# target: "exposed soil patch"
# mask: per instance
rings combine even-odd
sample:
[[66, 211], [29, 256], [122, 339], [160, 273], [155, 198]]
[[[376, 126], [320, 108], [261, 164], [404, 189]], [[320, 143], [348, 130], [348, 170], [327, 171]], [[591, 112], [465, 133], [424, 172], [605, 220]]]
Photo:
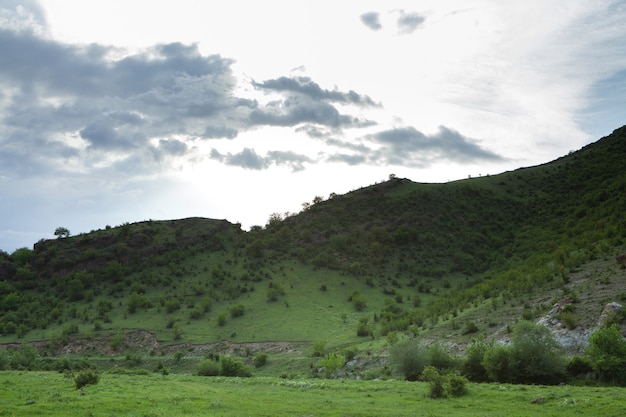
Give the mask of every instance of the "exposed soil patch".
[[[162, 345], [153, 332], [142, 330], [134, 330], [123, 335], [121, 339], [115, 340], [116, 336], [81, 338], [75, 338], [64, 344], [58, 342], [54, 343], [50, 341], [37, 341], [29, 343], [51, 356], [76, 355], [83, 355], [88, 354], [92, 355], [115, 356], [127, 350], [158, 354], [171, 354], [178, 351], [185, 350], [187, 354], [201, 356], [211, 353], [231, 355], [244, 354], [253, 354], [258, 352], [300, 354], [307, 342], [292, 342], [278, 341], [237, 343], [226, 341], [202, 344], [185, 343]], [[5, 344], [0, 347], [18, 347], [22, 344]]]

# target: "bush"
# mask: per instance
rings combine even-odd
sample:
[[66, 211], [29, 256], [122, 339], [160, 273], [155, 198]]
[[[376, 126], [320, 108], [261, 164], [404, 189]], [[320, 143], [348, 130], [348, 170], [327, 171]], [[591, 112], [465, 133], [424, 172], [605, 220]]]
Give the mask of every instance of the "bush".
[[87, 385], [96, 385], [99, 381], [100, 376], [96, 370], [92, 369], [86, 369], [79, 372], [74, 379], [75, 383], [76, 389], [79, 389]]
[[24, 344], [19, 348], [12, 353], [11, 358], [11, 367], [16, 370], [34, 370], [36, 367], [36, 362], [39, 354], [36, 348], [28, 344]]
[[219, 314], [217, 320], [218, 320], [218, 324], [221, 328], [222, 327], [226, 324], [227, 319], [227, 315], [224, 313], [220, 313], [222, 314]]
[[324, 341], [315, 341], [313, 345], [313, 351], [312, 356], [315, 357], [321, 357], [325, 355], [326, 347], [326, 342]]
[[511, 350], [509, 346], [496, 345], [486, 350], [484, 356], [482, 363], [489, 378], [494, 381], [501, 382], [512, 382], [511, 365]]
[[598, 375], [602, 381], [608, 380], [613, 383], [622, 384], [626, 384], [626, 374], [624, 370], [626, 367], [626, 341], [617, 326], [614, 324], [609, 327], [599, 329], [591, 335], [588, 347], [585, 352], [585, 355], [593, 369]]
[[472, 381], [479, 382], [486, 382], [489, 378], [483, 362], [485, 356], [485, 352], [492, 347], [492, 345], [481, 340], [473, 339], [466, 349], [465, 358], [462, 364], [462, 373]]
[[259, 368], [263, 366], [267, 363], [268, 355], [265, 353], [260, 352], [255, 355], [254, 360], [254, 367]]
[[448, 396], [458, 397], [467, 394], [467, 389], [466, 385], [468, 381], [465, 377], [457, 375], [450, 375], [447, 379], [446, 388], [446, 392]]
[[429, 384], [429, 392], [428, 396], [432, 398], [442, 398], [446, 396], [446, 393], [444, 387], [444, 379], [439, 373], [436, 368], [432, 366], [429, 366], [425, 368], [421, 374], [421, 379]]
[[429, 383], [429, 390], [428, 397], [435, 398], [458, 397], [467, 393], [466, 382], [467, 384], [467, 379], [461, 376], [455, 375], [450, 375], [442, 376], [434, 366], [429, 366], [424, 369], [421, 375], [422, 380]]
[[228, 356], [220, 356], [220, 376], [243, 377], [252, 377], [252, 372], [249, 367], [244, 364], [240, 359], [234, 357]]
[[202, 376], [218, 376], [220, 373], [220, 367], [219, 363], [214, 360], [210, 359], [205, 359], [198, 364], [196, 370], [197, 375]]
[[342, 355], [332, 352], [334, 353], [330, 353], [322, 360], [321, 365], [325, 372], [326, 377], [329, 377], [345, 364], [345, 359]]
[[583, 357], [577, 356], [573, 356], [569, 361], [566, 366], [566, 371], [569, 376], [574, 378], [583, 375], [593, 372], [593, 368], [587, 359]]
[[389, 348], [389, 360], [391, 365], [394, 370], [403, 374], [406, 379], [412, 381], [417, 380], [424, 369], [429, 363], [428, 351], [413, 338], [408, 338], [398, 342]]
[[429, 364], [435, 367], [440, 370], [452, 369], [455, 364], [454, 358], [447, 352], [437, 343], [431, 346], [428, 350], [429, 358]]
[[245, 307], [241, 304], [239, 304], [232, 306], [230, 309], [230, 314], [232, 318], [235, 318], [243, 316], [245, 311]]

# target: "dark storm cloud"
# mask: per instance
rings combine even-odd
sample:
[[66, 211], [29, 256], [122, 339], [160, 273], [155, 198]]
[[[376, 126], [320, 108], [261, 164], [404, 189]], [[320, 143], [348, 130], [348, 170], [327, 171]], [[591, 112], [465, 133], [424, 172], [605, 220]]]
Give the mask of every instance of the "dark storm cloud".
[[494, 161], [503, 160], [500, 156], [481, 147], [472, 140], [454, 130], [440, 125], [439, 131], [432, 135], [427, 135], [412, 127], [399, 128], [383, 131], [367, 137], [378, 145], [383, 145], [376, 153], [376, 158], [389, 164], [396, 165], [403, 164], [408, 165], [415, 164], [423, 166], [431, 161], [444, 160], [462, 163], [470, 163], [478, 161]]
[[360, 17], [362, 23], [369, 28], [376, 31], [381, 29], [383, 27], [380, 23], [380, 17], [379, 13], [375, 12], [369, 12], [362, 14]]
[[336, 90], [330, 90], [322, 89], [318, 84], [314, 82], [308, 77], [297, 77], [293, 78], [287, 77], [280, 77], [276, 79], [267, 80], [261, 83], [253, 82], [254, 86], [261, 89], [297, 93], [307, 96], [313, 100], [320, 101], [328, 101], [353, 104], [361, 106], [379, 106], [370, 97], [361, 95], [351, 90], [347, 93]]
[[397, 24], [399, 32], [405, 34], [409, 34], [413, 32], [425, 21], [425, 17], [422, 16], [416, 13], [407, 13], [403, 11], [400, 11], [400, 15], [397, 20]]
[[306, 156], [289, 151], [269, 151], [265, 157], [258, 154], [253, 149], [245, 148], [240, 152], [234, 154], [230, 153], [223, 154], [215, 149], [211, 150], [210, 158], [226, 164], [227, 165], [236, 166], [253, 170], [261, 170], [269, 168], [272, 164], [280, 166], [288, 166], [294, 171], [299, 171], [304, 169], [304, 163], [313, 161]]

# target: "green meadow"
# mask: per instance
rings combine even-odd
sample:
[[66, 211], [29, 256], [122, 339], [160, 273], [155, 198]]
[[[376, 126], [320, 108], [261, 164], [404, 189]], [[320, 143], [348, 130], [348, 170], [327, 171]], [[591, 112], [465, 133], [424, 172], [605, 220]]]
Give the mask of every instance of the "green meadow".
[[531, 386], [500, 384], [469, 384], [468, 394], [460, 398], [434, 399], [427, 397], [427, 383], [399, 381], [368, 381], [312, 379], [292, 380], [276, 378], [244, 378], [204, 377], [185, 375], [124, 375], [104, 373], [98, 384], [76, 389], [73, 379], [55, 372], [26, 372], [0, 371], [0, 416], [7, 416], [259, 416], [478, 416], [482, 417], [523, 416], [561, 417], [568, 416], [626, 416], [626, 394], [622, 388], [558, 386]]

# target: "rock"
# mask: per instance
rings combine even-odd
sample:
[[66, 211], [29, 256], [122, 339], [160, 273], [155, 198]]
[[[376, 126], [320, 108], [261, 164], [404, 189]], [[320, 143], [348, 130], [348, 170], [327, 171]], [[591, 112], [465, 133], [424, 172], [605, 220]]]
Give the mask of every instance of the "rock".
[[603, 310], [599, 318], [597, 326], [600, 327], [604, 327], [607, 323], [607, 321], [611, 320], [615, 315], [619, 314], [622, 309], [622, 305], [616, 302], [611, 302], [606, 305]]

